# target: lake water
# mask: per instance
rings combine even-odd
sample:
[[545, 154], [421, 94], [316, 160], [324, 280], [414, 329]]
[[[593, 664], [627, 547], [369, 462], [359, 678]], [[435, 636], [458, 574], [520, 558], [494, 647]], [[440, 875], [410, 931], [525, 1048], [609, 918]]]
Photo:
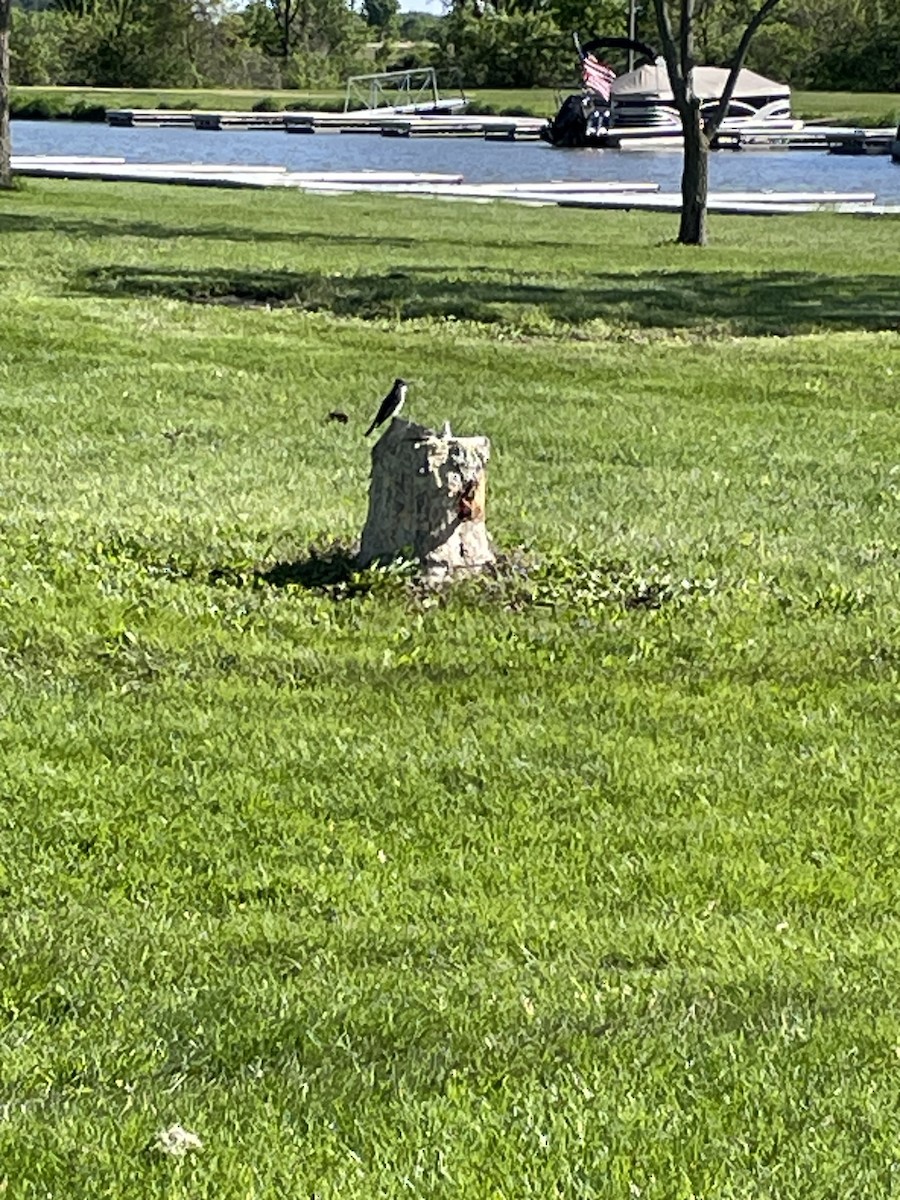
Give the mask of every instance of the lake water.
[[[399, 170], [462, 173], [468, 182], [563, 181], [654, 181], [664, 190], [678, 190], [682, 158], [678, 150], [613, 151], [555, 149], [543, 143], [486, 142], [478, 138], [450, 139], [390, 139], [374, 135], [292, 135], [278, 131], [198, 131], [191, 129], [129, 129], [89, 123], [13, 121], [12, 130], [13, 151], [18, 154], [120, 156], [131, 162], [184, 163], [224, 163], [285, 166], [290, 170]], [[875, 191], [879, 203], [900, 203], [900, 168], [887, 157], [837, 156], [818, 151], [718, 152], [711, 155], [711, 186], [717, 190], [842, 191]]]

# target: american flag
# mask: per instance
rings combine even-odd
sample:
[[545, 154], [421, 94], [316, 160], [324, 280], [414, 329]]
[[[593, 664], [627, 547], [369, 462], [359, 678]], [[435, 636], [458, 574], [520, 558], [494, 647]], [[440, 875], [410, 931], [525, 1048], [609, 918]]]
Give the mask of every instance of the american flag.
[[612, 85], [616, 77], [615, 73], [610, 66], [601, 62], [591, 54], [585, 54], [582, 59], [582, 81], [586, 90], [601, 97], [605, 102], [610, 99]]

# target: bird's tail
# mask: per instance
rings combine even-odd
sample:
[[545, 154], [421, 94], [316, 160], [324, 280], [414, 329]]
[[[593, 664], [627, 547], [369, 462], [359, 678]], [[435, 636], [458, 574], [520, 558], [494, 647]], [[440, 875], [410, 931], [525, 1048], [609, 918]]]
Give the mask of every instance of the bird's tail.
[[365, 432], [364, 437], [368, 437], [372, 432], [375, 428], [377, 424], [377, 417]]

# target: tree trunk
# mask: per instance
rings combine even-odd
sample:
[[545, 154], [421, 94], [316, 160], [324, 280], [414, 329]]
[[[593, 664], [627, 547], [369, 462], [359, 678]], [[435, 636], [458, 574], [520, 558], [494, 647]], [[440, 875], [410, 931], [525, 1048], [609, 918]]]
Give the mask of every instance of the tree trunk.
[[682, 209], [678, 240], [681, 244], [707, 245], [707, 214], [710, 142], [701, 116], [699, 99], [691, 97], [682, 116], [684, 143], [682, 183]]
[[10, 70], [9, 37], [11, 21], [11, 0], [0, 0], [0, 188], [10, 188], [12, 184], [11, 163], [11, 139], [9, 119], [10, 85]]
[[[693, 94], [694, 40], [697, 24], [714, 6], [691, 0], [681, 0], [677, 7], [673, 0], [653, 0], [653, 7], [670, 83], [683, 125], [684, 149], [682, 184], [682, 210], [678, 241], [683, 244], [706, 245], [707, 239], [708, 159], [710, 144], [727, 112], [752, 40], [759, 26], [781, 1], [763, 0], [748, 22], [739, 42], [722, 94], [714, 111], [704, 120], [701, 116], [699, 99]], [[677, 43], [673, 18], [675, 10], [679, 12]]]
[[417, 559], [426, 577], [441, 578], [455, 572], [477, 570], [495, 561], [485, 526], [485, 470], [491, 447], [486, 437], [455, 437], [448, 428], [440, 435], [422, 426], [395, 418], [372, 450], [372, 470], [367, 521], [362, 536], [359, 560], [361, 567], [403, 559]]

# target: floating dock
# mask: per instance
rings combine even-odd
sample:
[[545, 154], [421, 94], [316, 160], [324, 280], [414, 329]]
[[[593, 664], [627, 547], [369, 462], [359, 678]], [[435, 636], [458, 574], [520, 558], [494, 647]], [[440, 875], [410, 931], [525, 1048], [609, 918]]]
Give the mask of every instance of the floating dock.
[[890, 129], [880, 129], [831, 130], [826, 133], [829, 152], [833, 154], [851, 155], [882, 156], [891, 155], [893, 134]]
[[191, 127], [202, 131], [245, 130], [284, 131], [295, 134], [356, 133], [398, 137], [476, 137], [507, 141], [538, 140], [547, 123], [543, 118], [498, 116], [470, 116], [446, 112], [446, 105], [436, 109], [410, 106], [348, 112], [290, 111], [268, 112], [163, 110], [157, 109], [110, 109], [106, 115], [108, 125], [118, 127]]
[[287, 132], [296, 134], [337, 133], [376, 133], [383, 136], [406, 137], [478, 137], [509, 141], [538, 140], [547, 123], [543, 118], [490, 116], [402, 114], [374, 110], [369, 112], [336, 114], [314, 113], [285, 113], [284, 125]]
[[[211, 187], [252, 188], [278, 188], [329, 194], [365, 192], [483, 203], [494, 202], [584, 208], [679, 212], [682, 202], [680, 193], [661, 193], [657, 183], [645, 181], [529, 181], [468, 185], [460, 174], [399, 171], [292, 172], [279, 165], [128, 163], [125, 159], [13, 155], [13, 172], [23, 176], [176, 184]], [[874, 192], [760, 192], [710, 192], [708, 204], [710, 212], [749, 215], [782, 215], [823, 211], [869, 215], [900, 214], [900, 206], [876, 205]]]
[[194, 114], [187, 110], [145, 109], [107, 109], [106, 114], [106, 123], [112, 127], [148, 127], [152, 128], [167, 127], [194, 127]]
[[[814, 150], [846, 155], [887, 155], [891, 153], [892, 131], [886, 128], [856, 129], [804, 125], [796, 122], [775, 123], [767, 122], [717, 132], [711, 147], [718, 151], [777, 150]], [[600, 148], [634, 150], [682, 149], [683, 139], [679, 131], [661, 132], [658, 126], [609, 129], [595, 139], [595, 144]]]
[[12, 167], [16, 175], [33, 177], [93, 179], [103, 181], [156, 182], [215, 187], [262, 188], [284, 187], [305, 190], [321, 185], [342, 185], [351, 190], [372, 190], [406, 185], [414, 183], [424, 186], [462, 184], [464, 176], [452, 173], [421, 173], [405, 171], [289, 172], [284, 166], [267, 165], [190, 163], [179, 164], [128, 163], [124, 158], [54, 157], [12, 155]]
[[[487, 115], [478, 116], [448, 112], [446, 107], [403, 106], [344, 112], [298, 111], [260, 112], [232, 111], [199, 111], [156, 109], [111, 109], [106, 113], [109, 125], [121, 127], [191, 127], [203, 131], [242, 130], [285, 131], [292, 134], [352, 133], [405, 138], [483, 138], [488, 140], [512, 142], [540, 140], [549, 123], [543, 118]], [[816, 150], [844, 155], [891, 155], [896, 136], [887, 128], [856, 129], [813, 125], [790, 120], [778, 122], [761, 122], [719, 131], [712, 143], [715, 150]], [[641, 149], [682, 149], [682, 136], [677, 130], [662, 131], [658, 126], [612, 128], [597, 135], [591, 144], [599, 148], [630, 150]]]

